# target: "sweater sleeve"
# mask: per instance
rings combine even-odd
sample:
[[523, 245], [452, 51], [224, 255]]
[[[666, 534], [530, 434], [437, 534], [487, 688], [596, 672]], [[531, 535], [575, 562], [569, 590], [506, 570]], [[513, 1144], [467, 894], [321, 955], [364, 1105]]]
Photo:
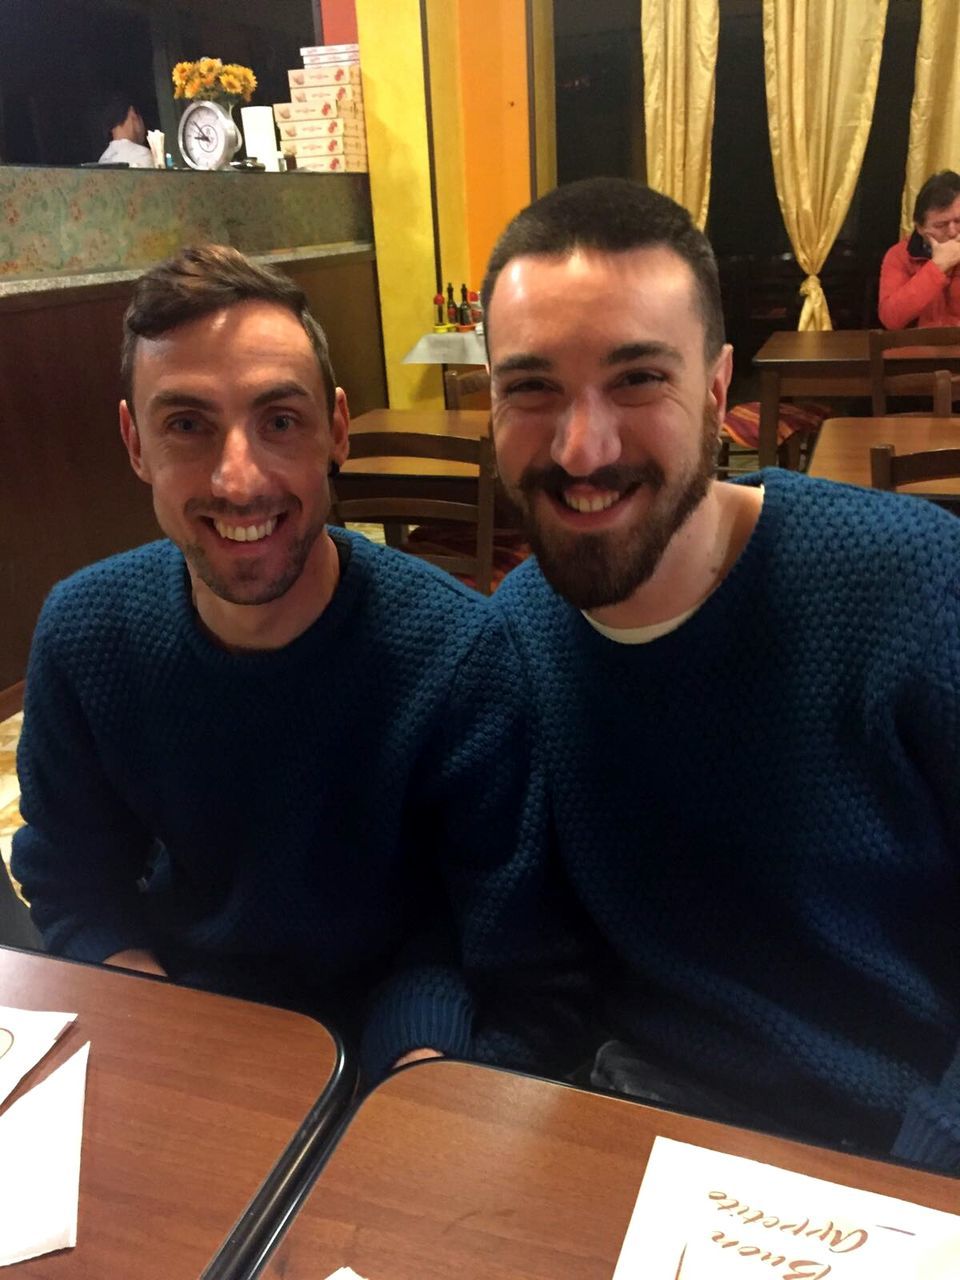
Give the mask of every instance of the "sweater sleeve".
[[948, 285], [948, 277], [931, 261], [926, 262], [921, 269], [911, 274], [908, 268], [909, 261], [900, 244], [892, 247], [884, 257], [880, 275], [878, 313], [884, 327], [891, 330], [905, 328], [918, 319], [923, 310], [935, 301]]
[[[960, 877], [960, 640], [960, 591], [953, 586], [918, 662], [914, 685], [906, 702], [909, 708], [908, 728], [910, 747], [931, 788], [957, 873]], [[901, 1128], [891, 1151], [894, 1156], [950, 1173], [960, 1175], [960, 1044], [940, 1081], [917, 1088], [908, 1100]]]
[[36, 631], [28, 670], [24, 723], [18, 754], [22, 813], [27, 825], [14, 835], [12, 867], [31, 906], [31, 913], [48, 951], [88, 962], [99, 962], [119, 950], [150, 946], [141, 917], [137, 879], [142, 873], [150, 842], [105, 776], [78, 694], [56, 654], [57, 614], [48, 601]]
[[581, 1011], [579, 947], [564, 918], [557, 875], [547, 860], [546, 807], [542, 771], [533, 747], [531, 727], [524, 701], [524, 684], [510, 641], [500, 626], [491, 620], [458, 671], [423, 773], [428, 782], [421, 803], [428, 820], [424, 825], [446, 894], [453, 932], [445, 947], [437, 929], [430, 938], [434, 963], [415, 964], [382, 990], [365, 1033], [364, 1062], [373, 1079], [406, 1051], [419, 1047], [531, 1069], [549, 1069], [558, 1051], [578, 1058], [566, 1035]]
[[927, 1086], [919, 1088], [911, 1095], [901, 1128], [892, 1149], [892, 1153], [895, 1157], [926, 1166], [953, 1175], [960, 1175], [960, 1052], [959, 1050], [937, 1087]]

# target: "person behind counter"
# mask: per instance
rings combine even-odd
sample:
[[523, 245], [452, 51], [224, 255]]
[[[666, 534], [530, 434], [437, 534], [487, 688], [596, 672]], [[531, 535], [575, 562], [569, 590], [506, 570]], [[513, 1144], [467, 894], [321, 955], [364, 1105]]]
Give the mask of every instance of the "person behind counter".
[[136, 168], [155, 168], [154, 160], [146, 141], [146, 129], [142, 116], [125, 95], [113, 93], [104, 103], [98, 114], [98, 135], [101, 139], [107, 137], [110, 141], [98, 160], [98, 164], [114, 164], [123, 163]]
[[960, 208], [960, 174], [944, 169], [927, 179], [917, 196], [913, 214], [915, 229], [911, 235], [890, 248], [882, 261], [879, 291], [879, 319], [887, 329], [900, 329], [915, 324], [919, 327], [937, 327], [960, 325]]

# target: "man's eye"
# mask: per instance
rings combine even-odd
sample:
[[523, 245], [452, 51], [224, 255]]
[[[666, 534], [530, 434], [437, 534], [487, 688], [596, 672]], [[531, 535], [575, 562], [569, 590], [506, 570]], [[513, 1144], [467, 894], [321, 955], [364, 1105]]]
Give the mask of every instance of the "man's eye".
[[271, 416], [270, 421], [270, 425], [273, 430], [280, 433], [288, 432], [295, 424], [295, 419], [292, 414], [282, 413], [278, 413]]
[[190, 417], [178, 417], [169, 421], [167, 425], [169, 430], [178, 435], [194, 435], [199, 433], [200, 429], [200, 423], [196, 418]]
[[664, 375], [650, 370], [630, 370], [623, 375], [622, 384], [629, 386], [635, 386], [658, 385], [666, 380]]
[[542, 379], [536, 378], [528, 378], [508, 385], [502, 390], [505, 396], [512, 397], [547, 394], [553, 389], [551, 385]]

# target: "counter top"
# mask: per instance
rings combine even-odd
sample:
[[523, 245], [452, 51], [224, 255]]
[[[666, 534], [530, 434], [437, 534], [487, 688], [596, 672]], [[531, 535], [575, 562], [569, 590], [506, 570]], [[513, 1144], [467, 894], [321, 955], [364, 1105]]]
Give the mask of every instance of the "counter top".
[[[149, 267], [141, 266], [125, 270], [0, 277], [0, 304], [7, 299], [32, 299], [51, 301], [50, 295], [64, 293], [66, 301], [67, 291], [84, 291], [105, 286], [127, 284], [139, 278]], [[373, 257], [374, 245], [368, 241], [346, 241], [337, 243], [301, 246], [248, 254], [251, 260], [260, 264], [281, 266], [287, 263], [336, 258], [338, 263], [369, 260]]]

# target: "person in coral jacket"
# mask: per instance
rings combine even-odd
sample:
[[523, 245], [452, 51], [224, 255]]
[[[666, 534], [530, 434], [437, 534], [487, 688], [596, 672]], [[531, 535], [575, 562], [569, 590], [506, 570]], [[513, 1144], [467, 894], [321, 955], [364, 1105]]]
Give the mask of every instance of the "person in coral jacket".
[[929, 177], [918, 194], [914, 209], [915, 232], [888, 250], [882, 262], [879, 291], [879, 319], [887, 329], [902, 329], [914, 324], [923, 327], [960, 325], [960, 173], [945, 169]]

